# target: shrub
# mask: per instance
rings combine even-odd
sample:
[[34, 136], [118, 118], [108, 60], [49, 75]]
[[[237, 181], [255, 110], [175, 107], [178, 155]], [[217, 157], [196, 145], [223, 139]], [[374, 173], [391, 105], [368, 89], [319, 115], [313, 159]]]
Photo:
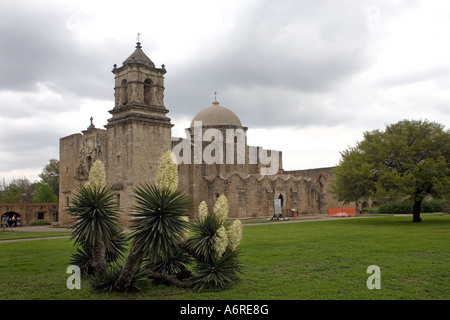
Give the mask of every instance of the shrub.
[[190, 281], [193, 288], [199, 291], [204, 289], [216, 291], [223, 290], [239, 280], [238, 274], [241, 270], [238, 247], [242, 237], [242, 225], [239, 219], [231, 223], [227, 220], [229, 207], [227, 198], [222, 194], [216, 202], [214, 207], [213, 212], [208, 213], [206, 203], [202, 202], [199, 207], [199, 218], [194, 221], [192, 228], [193, 236], [187, 241], [187, 250], [196, 259], [196, 265], [194, 269], [194, 275]]
[[378, 211], [379, 213], [392, 214], [407, 214], [412, 213], [412, 204], [408, 202], [391, 202], [380, 206]]
[[29, 224], [31, 226], [38, 226], [51, 225], [52, 223], [46, 220], [37, 220], [39, 221], [34, 221]]
[[[378, 212], [388, 214], [411, 214], [413, 210], [413, 204], [408, 201], [402, 201], [400, 202], [393, 202], [380, 206]], [[422, 201], [421, 212], [427, 213], [436, 212], [441, 212], [445, 209], [446, 205], [445, 201], [439, 200], [432, 200], [428, 201]]]
[[433, 200], [429, 201], [423, 201], [422, 206], [421, 208], [422, 212], [441, 212], [446, 208], [446, 204], [445, 201], [439, 200]]

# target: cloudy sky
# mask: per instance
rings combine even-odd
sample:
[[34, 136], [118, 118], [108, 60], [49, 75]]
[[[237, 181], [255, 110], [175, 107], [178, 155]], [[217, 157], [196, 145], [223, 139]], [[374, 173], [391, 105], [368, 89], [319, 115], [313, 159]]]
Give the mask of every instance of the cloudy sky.
[[106, 124], [113, 106], [114, 77], [111, 71], [114, 63], [120, 65], [133, 52], [138, 31], [144, 51], [158, 67], [165, 63], [167, 71], [165, 79], [165, 103], [174, 126], [173, 136], [182, 136], [195, 114], [212, 103], [215, 90], [220, 104], [234, 111], [248, 129], [248, 144], [282, 151], [284, 168], [289, 170], [333, 166], [339, 163], [340, 153], [361, 139], [364, 131], [379, 129], [403, 119], [426, 119], [441, 123], [450, 128], [450, 1], [441, 0], [386, 0], [372, 1], [350, 0], [189, 0], [103, 1], [1, 0], [0, 8], [0, 179], [26, 177], [34, 181], [51, 158], [59, 158], [59, 138], [85, 130], [92, 115], [96, 127], [101, 128]]

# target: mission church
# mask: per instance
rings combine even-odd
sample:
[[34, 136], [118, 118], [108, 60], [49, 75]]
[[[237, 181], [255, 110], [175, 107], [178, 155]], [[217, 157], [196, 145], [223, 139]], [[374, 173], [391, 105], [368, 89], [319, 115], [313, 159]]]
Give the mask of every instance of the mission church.
[[60, 169], [59, 220], [62, 225], [73, 224], [73, 219], [67, 211], [79, 185], [86, 182], [91, 165], [99, 158], [104, 164], [107, 184], [113, 187], [123, 224], [128, 224], [130, 211], [134, 203], [134, 188], [140, 185], [154, 182], [160, 157], [167, 150], [172, 150], [178, 158], [179, 187], [188, 194], [193, 203], [191, 218], [196, 217], [198, 206], [203, 199], [211, 210], [218, 196], [225, 194], [229, 203], [229, 218], [270, 217], [274, 215], [274, 199], [280, 199], [283, 216], [317, 213], [326, 214], [329, 208], [342, 206], [333, 197], [329, 184], [332, 174], [332, 168], [285, 171], [282, 166], [282, 152], [247, 145], [247, 127], [243, 126], [239, 118], [234, 112], [215, 101], [194, 116], [185, 138], [172, 137], [171, 132], [173, 125], [167, 115], [169, 111], [164, 104], [164, 85], [165, 65], [158, 69], [143, 51], [139, 41], [134, 51], [120, 66], [114, 65], [112, 72], [115, 76], [114, 99], [115, 103], [104, 129], [96, 128], [92, 120], [87, 130], [60, 139]]

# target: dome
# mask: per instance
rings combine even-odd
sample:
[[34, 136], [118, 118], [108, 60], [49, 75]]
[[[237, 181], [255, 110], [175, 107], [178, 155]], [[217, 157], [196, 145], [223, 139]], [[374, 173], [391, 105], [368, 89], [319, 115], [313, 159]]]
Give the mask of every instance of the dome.
[[242, 126], [241, 122], [234, 112], [224, 107], [219, 105], [220, 102], [214, 101], [212, 106], [206, 108], [200, 111], [194, 118], [191, 123], [191, 128], [194, 127], [194, 121], [202, 121], [202, 126], [205, 127], [228, 126], [239, 127], [241, 128]]
[[144, 65], [148, 67], [155, 68], [154, 64], [147, 56], [142, 50], [142, 48], [140, 44], [140, 42], [138, 42], [136, 46], [136, 50], [123, 62], [123, 66], [124, 65], [132, 63], [138, 63]]

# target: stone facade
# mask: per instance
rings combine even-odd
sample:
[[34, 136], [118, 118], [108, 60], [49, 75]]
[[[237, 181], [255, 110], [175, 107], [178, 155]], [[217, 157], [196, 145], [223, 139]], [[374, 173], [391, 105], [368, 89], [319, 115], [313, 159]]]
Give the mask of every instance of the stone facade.
[[21, 226], [27, 226], [34, 222], [40, 222], [45, 221], [49, 223], [56, 223], [58, 220], [58, 203], [0, 203], [0, 219], [5, 215], [12, 218], [14, 216], [21, 218]]
[[231, 218], [273, 216], [273, 198], [283, 198], [283, 215], [314, 213], [327, 213], [327, 208], [339, 206], [329, 191], [329, 182], [332, 177], [331, 167], [308, 170], [284, 171], [282, 165], [282, 153], [275, 150], [265, 150], [261, 147], [248, 146], [246, 137], [248, 128], [243, 126], [237, 116], [230, 110], [219, 105], [217, 101], [197, 114], [186, 132], [186, 138], [171, 137], [171, 120], [165, 115], [169, 112], [164, 105], [164, 81], [165, 67], [156, 68], [153, 62], [147, 57], [138, 43], [132, 55], [124, 61], [121, 67], [114, 65], [115, 85], [114, 90], [115, 104], [113, 109], [109, 111], [112, 115], [104, 129], [95, 128], [92, 120], [87, 130], [60, 139], [60, 196], [59, 213], [60, 223], [64, 225], [74, 222], [67, 211], [79, 185], [87, 181], [90, 166], [99, 158], [104, 164], [107, 182], [115, 190], [117, 203], [121, 210], [123, 224], [129, 223], [129, 214], [134, 203], [133, 190], [140, 185], [154, 182], [160, 155], [171, 148], [179, 160], [179, 185], [190, 197], [193, 202], [192, 217], [197, 215], [196, 209], [201, 201], [205, 200], [211, 209], [216, 199], [223, 193], [228, 197]]

